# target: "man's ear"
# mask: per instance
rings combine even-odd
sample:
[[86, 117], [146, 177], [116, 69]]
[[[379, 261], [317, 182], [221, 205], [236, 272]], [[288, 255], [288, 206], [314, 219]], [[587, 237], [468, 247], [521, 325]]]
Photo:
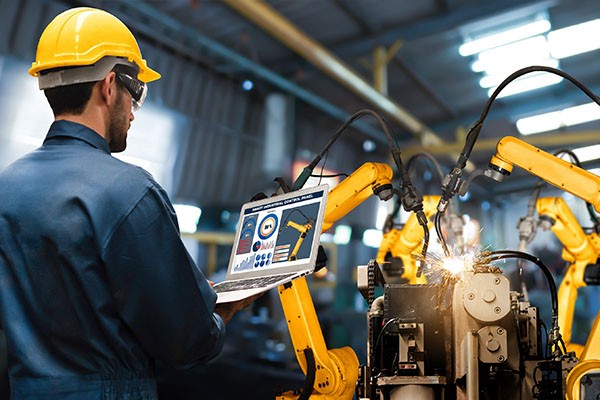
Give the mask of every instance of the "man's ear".
[[99, 82], [100, 88], [100, 93], [103, 100], [109, 105], [116, 101], [117, 93], [117, 87], [116, 76], [115, 72], [111, 71], [103, 80]]

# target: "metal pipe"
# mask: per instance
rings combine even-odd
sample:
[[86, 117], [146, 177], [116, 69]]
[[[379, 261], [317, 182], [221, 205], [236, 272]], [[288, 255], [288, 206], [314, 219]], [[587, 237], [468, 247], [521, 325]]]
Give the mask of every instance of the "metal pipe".
[[391, 118], [419, 138], [423, 146], [442, 143], [443, 141], [425, 125], [406, 110], [384, 95], [379, 92], [357, 73], [317, 42], [306, 35], [265, 2], [256, 0], [223, 0], [227, 5], [256, 24], [270, 34], [357, 95], [380, 110], [384, 112]]
[[[202, 62], [206, 62], [202, 55], [206, 52], [216, 55], [280, 89], [293, 95], [308, 104], [338, 120], [344, 122], [349, 118], [351, 114], [289, 80], [277, 74], [265, 67], [203, 35], [195, 29], [183, 24], [174, 18], [164, 13], [142, 0], [121, 0], [118, 8], [114, 5], [102, 4], [102, 6], [117, 15], [129, 26], [142, 33], [169, 47], [176, 46], [179, 51], [189, 55], [192, 59]], [[353, 126], [358, 130], [366, 134], [379, 144], [387, 145], [387, 140], [381, 136], [381, 131], [362, 121], [357, 121]], [[98, 8], [97, 2], [90, 0], [81, 0], [82, 4]]]
[[467, 377], [466, 400], [479, 400], [478, 391], [478, 384], [479, 376], [478, 378], [479, 366], [478, 361], [479, 357], [478, 352], [478, 337], [477, 332], [469, 331], [466, 336], [466, 355], [467, 359], [466, 361], [467, 369], [466, 373]]

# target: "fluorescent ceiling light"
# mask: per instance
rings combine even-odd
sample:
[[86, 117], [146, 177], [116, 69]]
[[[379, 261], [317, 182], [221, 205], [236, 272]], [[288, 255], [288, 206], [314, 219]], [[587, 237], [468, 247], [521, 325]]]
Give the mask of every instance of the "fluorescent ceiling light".
[[590, 21], [553, 31], [548, 33], [548, 39], [551, 49], [552, 56], [561, 59], [600, 48], [600, 19], [596, 19]]
[[549, 31], [551, 26], [549, 20], [543, 19], [526, 24], [513, 29], [506, 30], [502, 32], [466, 42], [459, 47], [459, 53], [463, 56], [467, 56], [482, 52], [482, 51], [507, 44], [533, 36], [541, 34]]
[[383, 235], [382, 231], [377, 229], [368, 229], [364, 231], [362, 240], [364, 245], [368, 246], [369, 247], [377, 248], [380, 246]]
[[525, 40], [483, 52], [478, 55], [476, 61], [471, 65], [471, 69], [475, 72], [483, 72], [487, 75], [504, 75], [505, 77], [521, 68], [532, 65], [547, 65], [551, 66], [558, 65], [558, 60], [551, 59], [550, 52], [546, 39], [542, 36], [537, 36]]
[[537, 115], [520, 119], [516, 123], [519, 132], [523, 135], [527, 135], [559, 129], [563, 127], [575, 125], [600, 119], [600, 107], [595, 103], [588, 103], [581, 105], [572, 107], [557, 111]]
[[[511, 66], [505, 65], [506, 69], [502, 70], [495, 72], [488, 70], [488, 74], [484, 76], [480, 79], [479, 84], [482, 88], [488, 88], [497, 86], [503, 82], [509, 75], [517, 70], [531, 65], [529, 62], [523, 63], [519, 60], [515, 60], [515, 64]], [[550, 67], [557, 68], [559, 64], [558, 60], [554, 59], [548, 59], [541, 62], [536, 62], [535, 65], [546, 66]], [[497, 65], [500, 67], [500, 64]]]
[[600, 144], [579, 148], [573, 150], [580, 162], [584, 162], [594, 160], [600, 158]]
[[528, 60], [546, 59], [550, 58], [550, 50], [546, 38], [543, 36], [536, 36], [531, 38], [530, 38], [485, 51], [478, 54], [477, 59], [483, 65], [485, 69], [488, 69], [490, 65], [499, 62], [506, 63], [506, 60], [521, 58]]
[[[562, 77], [553, 74], [545, 73], [541, 73], [539, 74], [529, 74], [510, 83], [502, 90], [498, 96], [500, 98], [524, 92], [529, 91], [556, 84], [562, 81]], [[492, 95], [496, 87], [488, 89], [488, 96]]]

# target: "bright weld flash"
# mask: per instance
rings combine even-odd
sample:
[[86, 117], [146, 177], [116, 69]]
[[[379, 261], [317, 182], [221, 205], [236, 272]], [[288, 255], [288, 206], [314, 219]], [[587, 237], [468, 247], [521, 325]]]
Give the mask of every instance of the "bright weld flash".
[[457, 257], [450, 257], [443, 260], [443, 268], [448, 271], [454, 275], [457, 275], [463, 272], [466, 268], [465, 261], [463, 258]]
[[475, 258], [475, 254], [471, 253], [467, 253], [459, 256], [453, 256], [442, 259], [442, 267], [449, 272], [454, 275], [458, 275], [462, 273], [467, 270], [471, 269]]

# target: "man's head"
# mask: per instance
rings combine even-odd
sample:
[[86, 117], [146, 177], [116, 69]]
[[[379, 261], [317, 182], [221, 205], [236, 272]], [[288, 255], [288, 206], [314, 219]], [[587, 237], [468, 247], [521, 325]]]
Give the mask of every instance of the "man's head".
[[101, 10], [90, 8], [75, 8], [61, 13], [46, 27], [39, 40], [36, 59], [28, 73], [38, 78], [40, 87], [44, 92], [57, 119], [91, 113], [96, 120], [100, 119], [103, 123], [101, 134], [105, 137], [111, 146], [112, 151], [124, 151], [126, 134], [133, 117], [132, 108], [137, 109], [145, 99], [146, 91], [146, 83], [160, 78], [159, 74], [147, 66], [134, 37], [125, 25], [113, 15]]

